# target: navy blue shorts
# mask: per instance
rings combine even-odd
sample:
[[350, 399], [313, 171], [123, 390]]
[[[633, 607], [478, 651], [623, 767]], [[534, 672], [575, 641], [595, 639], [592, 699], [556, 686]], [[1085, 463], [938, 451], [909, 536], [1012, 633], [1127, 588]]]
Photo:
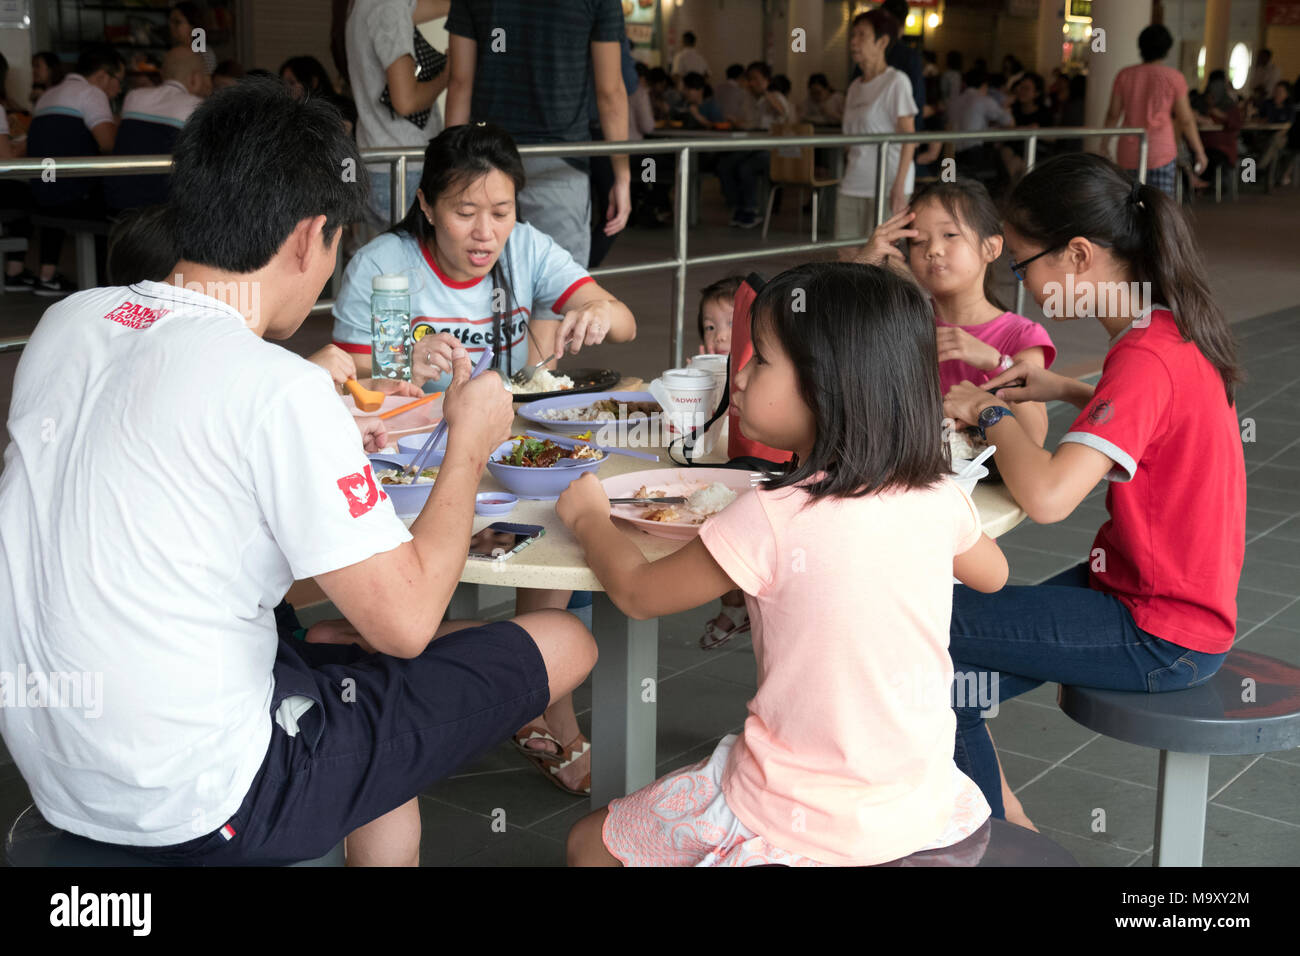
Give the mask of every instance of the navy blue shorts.
[[131, 851], [168, 865], [281, 865], [323, 856], [350, 832], [405, 803], [540, 715], [549, 703], [548, 677], [540, 651], [524, 629], [508, 620], [459, 631], [431, 641], [424, 653], [411, 660], [366, 653], [355, 645], [312, 644], [281, 638], [274, 670], [273, 713], [286, 696], [305, 695], [317, 703], [299, 718], [299, 733], [291, 738], [274, 720], [267, 754], [239, 809], [221, 829], [170, 848], [132, 847]]

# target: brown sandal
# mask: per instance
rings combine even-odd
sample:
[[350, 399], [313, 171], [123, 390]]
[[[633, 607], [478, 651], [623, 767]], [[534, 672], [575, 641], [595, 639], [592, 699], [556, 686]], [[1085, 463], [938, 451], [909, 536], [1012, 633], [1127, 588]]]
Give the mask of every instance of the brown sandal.
[[[565, 748], [561, 742], [547, 731], [544, 725], [538, 724], [530, 724], [514, 735], [512, 741], [515, 748], [527, 758], [545, 763], [557, 763], [562, 760]], [[554, 750], [539, 749], [527, 746], [531, 741], [541, 740], [554, 745]]]
[[[559, 772], [590, 751], [592, 744], [580, 733], [571, 743], [579, 746], [561, 745], [561, 754], [546, 754], [547, 757], [557, 758], [550, 761], [537, 759], [537, 751], [528, 750], [529, 762], [545, 775], [548, 780], [561, 790], [573, 796], [589, 797], [591, 792], [591, 776], [589, 772], [584, 775], [577, 789], [568, 787], [558, 776]], [[547, 735], [548, 739], [555, 741], [554, 737]]]

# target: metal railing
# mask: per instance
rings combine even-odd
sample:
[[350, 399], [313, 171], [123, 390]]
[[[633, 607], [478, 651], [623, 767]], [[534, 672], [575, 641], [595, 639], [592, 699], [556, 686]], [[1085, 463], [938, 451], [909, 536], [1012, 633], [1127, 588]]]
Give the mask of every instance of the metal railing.
[[[731, 152], [806, 147], [841, 147], [870, 144], [878, 147], [874, 226], [886, 219], [886, 151], [891, 144], [1024, 142], [1026, 169], [1034, 165], [1039, 140], [1133, 135], [1139, 138], [1139, 178], [1145, 182], [1148, 145], [1146, 130], [1137, 127], [1107, 128], [1064, 127], [1026, 130], [1020, 129], [967, 132], [924, 131], [908, 134], [818, 134], [795, 136], [719, 133], [716, 140], [704, 138], [522, 145], [518, 149], [523, 158], [676, 153], [677, 167], [673, 258], [591, 270], [591, 276], [599, 278], [673, 269], [673, 323], [670, 333], [670, 363], [675, 368], [683, 363], [688, 268], [818, 252], [866, 243], [868, 236], [744, 249], [738, 252], [689, 257], [689, 198], [695, 185], [691, 160], [703, 152]], [[58, 176], [95, 176], [169, 172], [171, 156], [153, 156], [60, 158], [55, 163]], [[423, 160], [423, 148], [401, 149], [366, 149], [359, 152], [366, 165], [388, 163], [391, 175], [391, 208], [398, 219], [407, 211], [406, 163]], [[29, 159], [0, 162], [0, 178], [39, 178], [49, 161]], [[0, 352], [23, 348], [27, 338], [0, 339]], [[331, 311], [334, 299], [321, 299], [311, 308], [312, 315]], [[1016, 311], [1023, 309], [1023, 286], [1017, 286]]]

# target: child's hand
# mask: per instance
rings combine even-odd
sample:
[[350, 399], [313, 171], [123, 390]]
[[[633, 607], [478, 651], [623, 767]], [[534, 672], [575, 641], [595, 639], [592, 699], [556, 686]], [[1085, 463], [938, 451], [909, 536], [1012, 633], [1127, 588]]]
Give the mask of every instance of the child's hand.
[[579, 522], [588, 518], [609, 520], [610, 508], [608, 497], [598, 479], [591, 473], [587, 473], [569, 485], [559, 497], [556, 503], [556, 514], [570, 531], [574, 531]]
[[885, 266], [891, 258], [901, 265], [907, 265], [903, 252], [895, 245], [902, 239], [915, 237], [919, 234], [917, 230], [907, 227], [915, 218], [915, 213], [908, 209], [904, 210], [881, 223], [872, 233], [866, 245], [859, 250], [852, 260], [862, 264]]
[[424, 396], [424, 392], [413, 383], [400, 379], [374, 378], [359, 379], [359, 383], [362, 387], [372, 390], [403, 397], [419, 398]]
[[375, 454], [383, 451], [388, 443], [388, 436], [385, 423], [376, 416], [358, 417], [355, 420], [360, 431], [364, 450], [369, 454]]
[[959, 360], [985, 371], [994, 371], [1001, 361], [1001, 354], [997, 349], [958, 327], [938, 327], [937, 334], [938, 358], [940, 362], [951, 360]]
[[1064, 391], [1061, 384], [1073, 381], [1035, 364], [1021, 361], [1016, 363], [984, 384], [983, 389], [1006, 402], [1048, 402], [1063, 398]]
[[943, 403], [944, 415], [964, 425], [973, 426], [977, 425], [980, 412], [987, 407], [1006, 404], [1006, 402], [968, 381], [963, 381], [953, 386], [944, 398]]
[[349, 379], [355, 377], [356, 366], [350, 355], [334, 344], [329, 344], [308, 357], [308, 361], [321, 367], [329, 372], [333, 381], [336, 386], [341, 386]]

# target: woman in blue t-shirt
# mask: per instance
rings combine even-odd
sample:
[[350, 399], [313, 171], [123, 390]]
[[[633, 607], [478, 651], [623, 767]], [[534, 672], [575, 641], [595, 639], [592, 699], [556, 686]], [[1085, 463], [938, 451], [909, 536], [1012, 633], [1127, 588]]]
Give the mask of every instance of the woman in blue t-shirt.
[[[410, 277], [413, 346], [412, 380], [430, 392], [444, 389], [450, 381], [452, 348], [463, 345], [473, 358], [488, 344], [494, 349], [494, 365], [507, 375], [559, 352], [577, 354], [583, 346], [633, 340], [636, 330], [634, 316], [546, 234], [516, 219], [516, 198], [526, 180], [520, 156], [509, 134], [493, 124], [475, 123], [446, 129], [427, 144], [418, 196], [403, 220], [360, 250], [349, 263], [335, 307], [334, 342], [354, 357], [360, 378], [370, 376], [370, 297], [373, 276], [402, 272]], [[515, 746], [553, 783], [574, 796], [590, 794], [590, 745], [578, 726], [571, 696], [565, 696], [515, 735]], [[568, 607], [572, 592], [519, 588], [516, 612]]]
[[627, 307], [596, 283], [572, 257], [543, 232], [516, 220], [516, 197], [526, 181], [522, 161], [509, 134], [493, 124], [478, 123], [448, 128], [427, 144], [420, 187], [407, 215], [394, 227], [362, 248], [349, 263], [334, 310], [334, 342], [355, 357], [359, 375], [370, 376], [370, 294], [374, 275], [403, 272], [410, 278], [413, 339], [413, 381], [434, 392], [450, 383], [451, 348], [463, 344], [473, 357], [489, 344], [495, 352], [493, 365], [509, 375], [560, 351], [577, 354], [584, 345], [633, 340], [636, 322]]

